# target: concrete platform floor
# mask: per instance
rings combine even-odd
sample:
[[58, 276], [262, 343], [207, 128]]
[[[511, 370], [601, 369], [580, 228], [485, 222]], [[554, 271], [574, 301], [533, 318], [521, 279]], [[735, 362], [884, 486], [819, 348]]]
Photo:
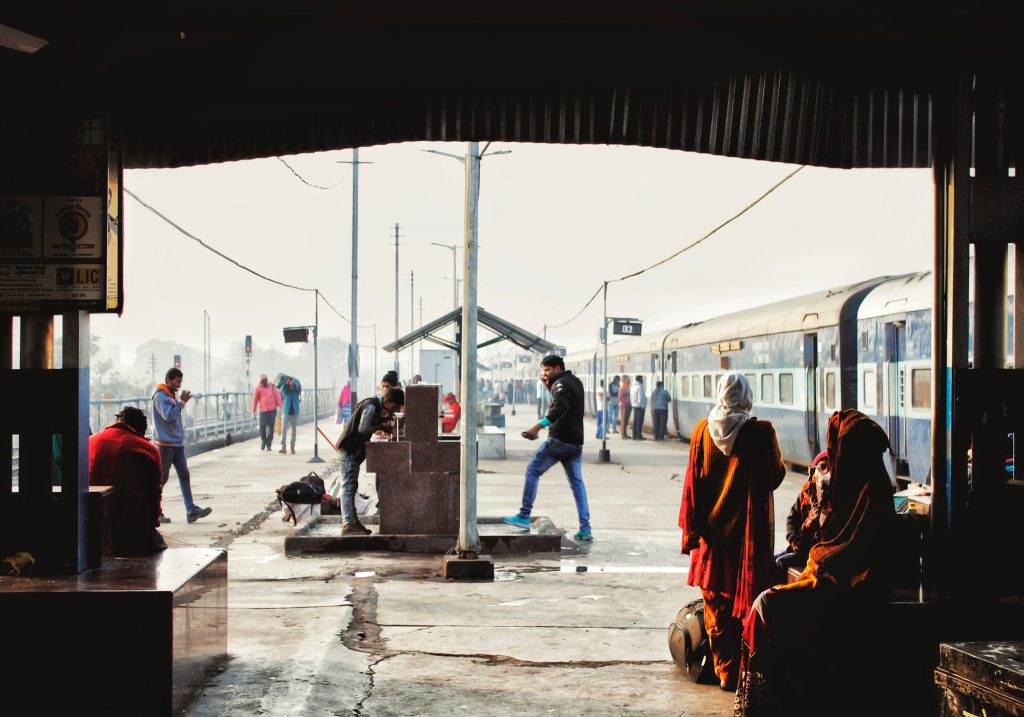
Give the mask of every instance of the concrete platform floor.
[[[578, 545], [570, 538], [578, 527], [573, 501], [561, 473], [555, 468], [543, 478], [535, 508], [567, 533], [558, 553], [495, 556], [496, 580], [492, 583], [455, 583], [442, 580], [438, 556], [373, 553], [352, 555], [285, 557], [284, 538], [295, 529], [281, 521], [273, 490], [314, 470], [337, 470], [336, 464], [311, 465], [313, 426], [300, 427], [299, 454], [262, 453], [254, 440], [190, 458], [196, 502], [213, 508], [212, 516], [187, 525], [175, 479], [168, 482], [164, 510], [174, 520], [162, 530], [172, 546], [220, 546], [229, 549], [229, 661], [201, 692], [186, 713], [191, 717], [234, 715], [501, 715], [630, 715], [663, 716], [731, 714], [732, 696], [714, 687], [693, 685], [675, 666], [667, 649], [667, 627], [680, 607], [699, 593], [685, 585], [688, 558], [679, 554], [678, 508], [687, 451], [685, 443], [609, 440], [613, 464], [595, 463], [600, 442], [587, 438], [583, 475], [588, 489], [595, 541]], [[525, 465], [536, 446], [518, 437], [535, 420], [536, 410], [528, 407], [507, 418], [508, 460], [480, 461], [479, 515], [510, 515], [518, 508]], [[785, 515], [803, 479], [791, 473], [776, 495], [776, 540], [781, 546]], [[333, 449], [321, 440], [321, 456], [332, 459]], [[329, 435], [337, 435], [339, 427], [320, 424]]]

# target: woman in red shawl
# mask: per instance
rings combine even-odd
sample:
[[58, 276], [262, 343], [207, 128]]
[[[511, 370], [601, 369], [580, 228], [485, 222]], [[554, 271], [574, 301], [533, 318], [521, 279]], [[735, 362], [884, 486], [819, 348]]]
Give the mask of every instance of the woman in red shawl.
[[771, 423], [751, 417], [752, 391], [743, 373], [728, 373], [718, 382], [718, 402], [707, 418], [697, 423], [691, 438], [689, 460], [678, 523], [683, 532], [682, 552], [691, 554], [687, 584], [701, 588], [704, 601], [704, 617], [716, 674], [723, 689], [734, 691], [738, 679], [742, 620], [748, 613], [755, 597], [776, 579], [772, 542], [772, 494], [786, 475], [775, 431]]
[[[811, 548], [806, 568], [796, 582], [771, 588], [759, 596], [744, 623], [741, 673], [733, 714], [744, 717], [799, 713], [818, 714], [862, 712], [854, 703], [870, 696], [864, 685], [852, 684], [842, 691], [823, 687], [817, 679], [809, 679], [813, 690], [788, 690], [790, 677], [817, 670], [820, 675], [841, 680], [846, 672], [840, 661], [858, 658], [856, 643], [870, 633], [863, 608], [886, 601], [890, 577], [885, 572], [885, 558], [892, 546], [891, 530], [895, 516], [891, 485], [882, 457], [889, 448], [888, 438], [878, 424], [853, 409], [832, 414], [828, 428], [827, 449], [831, 471], [831, 496], [820, 542]], [[824, 692], [831, 705], [825, 710], [810, 693]]]

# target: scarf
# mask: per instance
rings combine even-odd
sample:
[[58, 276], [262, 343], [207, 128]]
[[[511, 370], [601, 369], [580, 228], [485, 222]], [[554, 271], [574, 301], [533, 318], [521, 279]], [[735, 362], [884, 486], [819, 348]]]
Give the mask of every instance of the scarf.
[[718, 397], [717, 403], [710, 412], [708, 420], [708, 427], [715, 445], [726, 455], [731, 455], [734, 444], [740, 430], [749, 418], [753, 397], [752, 390], [745, 376], [739, 373], [728, 373], [720, 379], [717, 387]]

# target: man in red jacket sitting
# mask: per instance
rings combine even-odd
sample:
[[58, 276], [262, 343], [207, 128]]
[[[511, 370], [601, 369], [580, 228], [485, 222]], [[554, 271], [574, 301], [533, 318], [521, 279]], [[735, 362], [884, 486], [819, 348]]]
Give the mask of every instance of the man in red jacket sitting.
[[132, 406], [126, 406], [116, 416], [116, 422], [89, 439], [89, 469], [90, 485], [114, 486], [110, 502], [110, 534], [113, 553], [118, 556], [133, 556], [151, 554], [167, 547], [158, 529], [162, 495], [160, 454], [154, 445], [144, 437], [147, 427], [147, 418], [144, 412]]

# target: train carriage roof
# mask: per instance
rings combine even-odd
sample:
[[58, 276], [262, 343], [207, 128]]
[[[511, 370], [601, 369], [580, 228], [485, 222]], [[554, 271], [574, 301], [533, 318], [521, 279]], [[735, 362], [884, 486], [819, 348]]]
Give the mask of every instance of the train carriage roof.
[[867, 291], [892, 277], [880, 277], [841, 287], [796, 297], [763, 306], [719, 316], [694, 325], [689, 325], [670, 331], [665, 338], [665, 350], [683, 347], [708, 344], [725, 340], [740, 339], [798, 331], [808, 331], [838, 324], [843, 310], [848, 302], [861, 296]]
[[933, 285], [931, 272], [921, 272], [893, 278], [878, 285], [868, 293], [861, 304], [858, 313], [858, 319], [864, 319], [922, 310], [931, 309], [933, 304]]

